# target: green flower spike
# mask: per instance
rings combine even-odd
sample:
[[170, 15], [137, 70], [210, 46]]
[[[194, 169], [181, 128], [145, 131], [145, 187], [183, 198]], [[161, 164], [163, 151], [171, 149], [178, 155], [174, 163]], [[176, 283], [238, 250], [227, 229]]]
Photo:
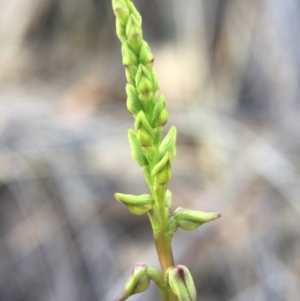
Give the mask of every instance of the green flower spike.
[[134, 129], [128, 129], [128, 136], [132, 157], [140, 166], [149, 189], [149, 194], [137, 195], [139, 196], [116, 193], [115, 198], [124, 204], [134, 214], [139, 215], [147, 213], [152, 227], [154, 241], [162, 272], [155, 268], [140, 264], [135, 265], [131, 276], [127, 282], [122, 293], [115, 301], [124, 301], [131, 295], [145, 291], [148, 287], [151, 279], [158, 286], [162, 301], [196, 301], [196, 290], [191, 275], [187, 268], [181, 265], [174, 265], [172, 246], [172, 239], [178, 227], [188, 230], [192, 230], [204, 223], [221, 216], [216, 213], [206, 213], [179, 208], [171, 216], [170, 211], [172, 203], [172, 194], [168, 187], [168, 183], [172, 175], [172, 162], [176, 155], [176, 141], [177, 133], [176, 128], [172, 126], [166, 136], [162, 139], [164, 126], [168, 120], [168, 114], [165, 96], [159, 92], [159, 82], [153, 66], [154, 58], [148, 43], [143, 39], [142, 24], [142, 19], [131, 0], [111, 0], [116, 20], [116, 33], [122, 44], [122, 62], [125, 68], [125, 73], [127, 81], [126, 88], [127, 99], [126, 104], [128, 110], [135, 118]]
[[205, 223], [208, 222], [212, 221], [222, 216], [218, 213], [210, 213], [204, 212], [185, 209], [181, 207], [180, 207], [175, 210], [173, 215], [175, 220], [177, 221], [178, 226], [179, 226], [185, 230], [193, 230]]
[[186, 266], [180, 265], [175, 265], [177, 266], [170, 267], [166, 272], [165, 278], [166, 278], [173, 292], [177, 297], [179, 301], [196, 301], [197, 296], [195, 287], [192, 276], [191, 275], [189, 271]]
[[133, 195], [117, 193], [115, 193], [115, 198], [120, 202], [124, 203], [130, 211], [131, 212], [136, 215], [141, 215], [147, 212], [152, 209], [154, 202], [153, 198], [149, 194], [145, 194], [137, 196]]

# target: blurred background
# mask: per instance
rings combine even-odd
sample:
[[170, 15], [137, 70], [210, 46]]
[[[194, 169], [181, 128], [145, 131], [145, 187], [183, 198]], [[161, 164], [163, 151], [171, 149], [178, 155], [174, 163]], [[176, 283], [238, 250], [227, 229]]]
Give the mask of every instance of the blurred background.
[[[135, 262], [142, 262], [159, 267], [147, 216], [134, 216], [112, 197], [114, 192], [138, 194], [147, 191], [140, 169], [131, 158], [126, 129], [133, 126], [133, 121], [125, 106], [125, 78], [110, 0], [0, 0], [0, 295], [0, 301], [112, 301], [119, 294]], [[168, 100], [169, 120], [167, 128], [174, 123], [178, 130], [178, 154], [173, 165], [173, 176], [169, 186], [173, 193], [173, 208], [181, 206], [196, 210], [221, 212], [223, 217], [192, 232], [177, 231], [173, 242], [176, 261], [189, 267], [198, 289], [198, 301], [298, 301], [300, 293], [300, 104], [300, 2], [296, 0], [172, 0], [157, 1], [135, 0], [143, 18], [144, 37], [152, 47], [161, 88]], [[159, 300], [157, 289], [152, 285], [146, 293], [134, 296], [129, 300]]]

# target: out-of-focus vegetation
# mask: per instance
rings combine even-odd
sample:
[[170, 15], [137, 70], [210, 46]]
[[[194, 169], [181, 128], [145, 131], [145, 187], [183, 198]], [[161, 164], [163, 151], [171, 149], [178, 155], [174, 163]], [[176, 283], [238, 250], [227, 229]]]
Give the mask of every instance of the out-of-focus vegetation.
[[[115, 190], [136, 194], [145, 192], [145, 184], [141, 181], [140, 172], [131, 158], [125, 130], [133, 123], [125, 107], [124, 76], [110, 1], [93, 0], [0, 0], [0, 180], [0, 301], [90, 300], [109, 301], [116, 297], [128, 275], [132, 261], [142, 261], [158, 266], [149, 225], [145, 217], [134, 217], [112, 198]], [[178, 156], [174, 163], [174, 175], [170, 184], [176, 204], [204, 211], [222, 211], [222, 219], [187, 235], [177, 233], [174, 243], [176, 262], [192, 267], [200, 301], [298, 301], [300, 292], [300, 234], [299, 229], [300, 197], [300, 89], [300, 5], [298, 1], [236, 0], [152, 1], [136, 0], [143, 18], [145, 35], [153, 50], [161, 88], [168, 98], [170, 123], [176, 125], [179, 131]], [[131, 300], [157, 300], [158, 294], [154, 287], [147, 294], [133, 296]]]

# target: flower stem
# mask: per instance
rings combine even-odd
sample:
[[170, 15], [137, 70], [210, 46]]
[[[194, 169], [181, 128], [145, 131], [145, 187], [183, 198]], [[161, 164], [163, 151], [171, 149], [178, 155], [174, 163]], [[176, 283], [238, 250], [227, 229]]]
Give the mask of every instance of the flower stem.
[[[161, 233], [158, 233], [154, 238], [155, 244], [161, 267], [163, 274], [165, 274], [166, 270], [170, 267], [174, 265], [171, 245], [167, 238], [166, 239], [165, 231], [162, 229]], [[163, 301], [177, 301], [177, 297], [173, 294], [169, 287], [170, 286], [167, 286], [163, 297]]]
[[168, 268], [174, 265], [172, 252], [171, 243], [166, 236], [165, 231], [166, 233], [166, 231], [165, 227], [162, 227], [161, 231], [157, 232], [159, 233], [154, 233], [154, 240], [158, 255], [161, 267], [163, 274], [164, 274], [167, 269]]
[[[127, 96], [126, 106], [135, 119], [134, 130], [129, 130], [128, 135], [133, 158], [142, 168], [151, 193], [150, 197], [116, 194], [117, 200], [124, 202], [132, 213], [141, 214], [147, 211], [153, 230], [154, 241], [162, 271], [163, 285], [160, 289], [163, 301], [178, 301], [165, 278], [165, 271], [174, 265], [171, 243], [172, 235], [169, 230], [169, 207], [166, 202], [167, 184], [171, 177], [171, 164], [176, 154], [176, 128], [172, 127], [166, 137], [161, 141], [163, 130], [168, 118], [165, 96], [159, 92], [159, 83], [153, 65], [154, 58], [149, 46], [143, 38], [142, 25], [142, 19], [131, 0], [112, 0], [113, 9], [116, 16], [116, 28], [117, 34], [122, 44], [122, 59], [127, 80], [126, 90]], [[146, 287], [142, 280], [136, 289], [130, 281], [131, 293], [141, 292]]]
[[[159, 204], [158, 208], [154, 207], [149, 213], [149, 218], [151, 222], [153, 230], [153, 235], [158, 257], [163, 275], [165, 275], [166, 270], [174, 265], [173, 255], [172, 248], [172, 236], [168, 230], [169, 215], [169, 211], [164, 205], [164, 199], [158, 199], [159, 193], [160, 192], [156, 191], [152, 194], [156, 196], [156, 203]], [[177, 301], [177, 297], [173, 293], [168, 285], [166, 285], [164, 295], [162, 295], [162, 301]]]

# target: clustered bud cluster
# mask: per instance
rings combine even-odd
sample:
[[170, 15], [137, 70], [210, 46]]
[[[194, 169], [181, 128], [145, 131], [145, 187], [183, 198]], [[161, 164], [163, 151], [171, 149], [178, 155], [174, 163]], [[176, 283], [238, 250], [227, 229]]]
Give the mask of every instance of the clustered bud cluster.
[[150, 194], [134, 195], [116, 193], [115, 198], [126, 206], [134, 214], [139, 215], [147, 213], [151, 222], [156, 247], [162, 269], [162, 273], [156, 269], [143, 264], [136, 264], [131, 275], [122, 293], [116, 300], [121, 301], [126, 299], [131, 295], [145, 291], [148, 287], [151, 279], [158, 285], [163, 301], [196, 301], [196, 292], [193, 280], [187, 268], [181, 265], [174, 265], [171, 244], [172, 238], [178, 227], [187, 230], [192, 230], [205, 223], [213, 220], [221, 215], [214, 213], [207, 213], [180, 208], [176, 209], [172, 216], [169, 211], [172, 203], [172, 195], [166, 186], [172, 175], [171, 167], [173, 159], [176, 155], [176, 129], [173, 125], [162, 141], [162, 135], [164, 127], [168, 119], [165, 96], [159, 92], [159, 83], [153, 66], [154, 58], [149, 46], [143, 38], [142, 29], [142, 18], [130, 0], [112, 0], [113, 9], [116, 17], [116, 33], [122, 44], [122, 61], [125, 68], [127, 83], [126, 87], [127, 101], [127, 108], [134, 118], [134, 130], [129, 129], [128, 134], [132, 157], [142, 167], [143, 173], [149, 187]]
[[163, 185], [167, 183], [171, 177], [171, 163], [176, 153], [176, 128], [172, 127], [163, 142], [159, 146], [163, 128], [168, 119], [168, 113], [166, 107], [166, 100], [164, 95], [159, 93], [159, 83], [153, 65], [154, 58], [149, 46], [143, 39], [141, 24], [142, 20], [140, 15], [134, 6], [132, 2], [125, 0], [113, 0], [113, 7], [116, 17], [116, 22], [117, 34], [122, 44], [122, 54], [127, 80], [126, 90], [127, 96], [127, 108], [135, 118], [134, 131], [130, 129], [128, 134], [132, 155], [136, 162], [145, 169], [148, 179], [159, 185]]

